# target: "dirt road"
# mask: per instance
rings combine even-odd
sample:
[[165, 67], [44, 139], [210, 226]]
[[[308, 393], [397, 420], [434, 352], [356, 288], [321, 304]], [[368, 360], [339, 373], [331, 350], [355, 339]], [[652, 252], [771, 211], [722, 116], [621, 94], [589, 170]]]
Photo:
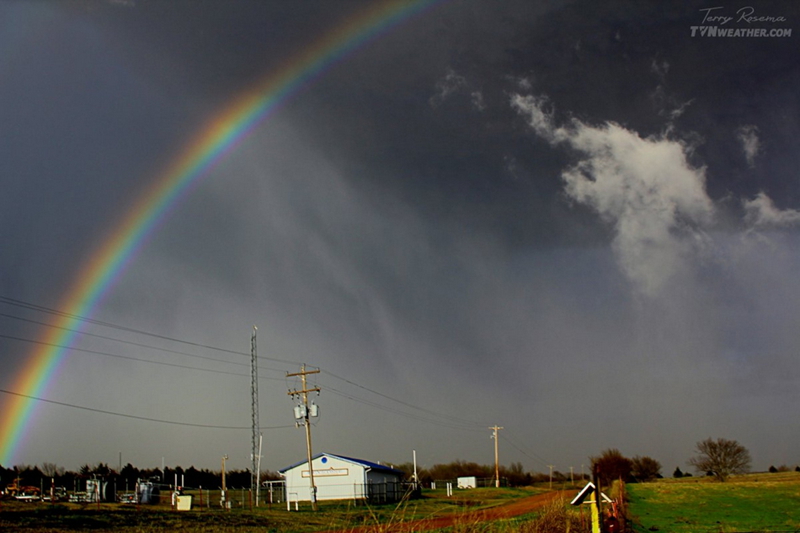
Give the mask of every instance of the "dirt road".
[[388, 533], [410, 533], [444, 528], [460, 524], [467, 525], [481, 522], [505, 519], [536, 511], [543, 508], [556, 499], [569, 497], [564, 491], [554, 491], [546, 493], [519, 499], [503, 505], [486, 509], [456, 513], [420, 520], [416, 520], [346, 529], [335, 533]]

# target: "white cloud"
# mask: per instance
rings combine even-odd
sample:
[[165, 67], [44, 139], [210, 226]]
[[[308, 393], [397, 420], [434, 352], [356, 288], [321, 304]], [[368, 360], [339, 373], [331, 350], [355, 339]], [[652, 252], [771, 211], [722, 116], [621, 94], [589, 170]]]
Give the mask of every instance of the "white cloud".
[[486, 106], [484, 101], [483, 94], [479, 91], [473, 91], [471, 94], [471, 98], [473, 105], [477, 110], [481, 111], [485, 110]]
[[545, 110], [546, 98], [516, 95], [511, 104], [527, 118], [529, 124], [537, 134], [552, 144], [566, 144], [582, 154], [578, 162], [563, 172], [564, 188], [569, 197], [592, 208], [615, 227], [614, 247], [620, 267], [644, 294], [654, 295], [660, 292], [666, 284], [684, 265], [686, 256], [706, 241], [701, 230], [711, 221], [714, 213], [713, 203], [705, 191], [705, 169], [691, 167], [686, 156], [688, 147], [683, 143], [665, 138], [645, 138], [617, 124], [609, 123], [595, 127], [574, 119], [567, 127], [555, 127], [552, 113]]
[[670, 64], [666, 61], [662, 61], [660, 62], [655, 59], [651, 60], [651, 72], [655, 74], [663, 82], [664, 79], [670, 68]]
[[521, 113], [526, 115], [529, 124], [539, 136], [545, 139], [552, 144], [563, 141], [566, 137], [563, 129], [554, 127], [552, 112], [544, 109], [548, 103], [548, 99], [544, 97], [512, 95], [512, 106], [516, 108]]
[[658, 85], [654, 91], [649, 95], [658, 111], [659, 115], [666, 117], [671, 121], [676, 120], [682, 116], [688, 107], [694, 103], [694, 98], [683, 102], [678, 100], [674, 97], [668, 94], [662, 85]]
[[454, 95], [458, 93], [462, 93], [469, 94], [471, 105], [478, 111], [484, 111], [486, 106], [483, 94], [480, 90], [474, 88], [472, 84], [463, 76], [455, 72], [452, 68], [448, 68], [445, 76], [437, 82], [435, 94], [429, 100], [429, 104], [433, 107], [437, 107]]
[[430, 98], [429, 103], [435, 107], [442, 103], [451, 95], [459, 90], [467, 87], [467, 82], [465, 78], [457, 73], [449, 67], [444, 77], [437, 82], [436, 87], [436, 94]]
[[673, 109], [669, 111], [668, 115], [671, 120], [675, 120], [681, 117], [689, 106], [694, 102], [694, 98], [684, 102], [675, 102]]
[[755, 157], [761, 152], [761, 144], [758, 135], [758, 128], [753, 125], [744, 125], [737, 129], [736, 134], [742, 146], [747, 162], [750, 167], [754, 167], [754, 163]]
[[752, 227], [758, 228], [775, 227], [783, 227], [793, 225], [800, 223], [800, 211], [791, 209], [782, 210], [777, 208], [769, 197], [764, 192], [760, 192], [754, 199], [744, 201], [743, 204], [746, 212], [745, 221]]
[[532, 89], [533, 85], [533, 81], [532, 76], [515, 76], [507, 75], [506, 78], [511, 84], [516, 86], [518, 90], [528, 92]]

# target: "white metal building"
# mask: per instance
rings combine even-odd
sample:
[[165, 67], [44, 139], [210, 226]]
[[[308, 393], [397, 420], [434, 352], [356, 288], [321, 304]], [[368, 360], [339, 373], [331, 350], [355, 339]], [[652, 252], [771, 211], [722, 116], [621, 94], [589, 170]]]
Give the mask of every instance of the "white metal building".
[[[368, 500], [374, 502], [397, 501], [403, 497], [405, 489], [402, 483], [404, 476], [403, 472], [387, 466], [362, 460], [326, 453], [321, 453], [312, 458], [314, 481], [317, 491], [317, 500]], [[311, 490], [309, 469], [307, 460], [278, 471], [285, 478], [287, 502], [300, 501], [311, 501]]]

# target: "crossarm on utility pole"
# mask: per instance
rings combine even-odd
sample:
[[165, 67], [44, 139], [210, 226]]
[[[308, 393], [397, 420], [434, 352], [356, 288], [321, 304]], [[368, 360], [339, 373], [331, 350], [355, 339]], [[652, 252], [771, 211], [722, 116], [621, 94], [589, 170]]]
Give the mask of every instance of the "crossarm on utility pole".
[[287, 392], [291, 396], [302, 396], [305, 409], [303, 418], [306, 432], [307, 456], [311, 489], [311, 501], [313, 510], [317, 511], [316, 490], [312, 460], [312, 450], [308, 403], [308, 392], [320, 392], [319, 386], [308, 389], [306, 375], [311, 374], [319, 373], [320, 369], [307, 371], [304, 363], [299, 373], [295, 373], [287, 374], [288, 377], [300, 376], [302, 381], [302, 390], [291, 390]]
[[499, 459], [498, 436], [498, 430], [504, 429], [503, 427], [499, 427], [495, 425], [495, 426], [488, 428], [493, 430], [494, 432], [493, 436], [494, 440], [495, 464], [495, 482], [496, 488], [500, 488], [499, 467]]

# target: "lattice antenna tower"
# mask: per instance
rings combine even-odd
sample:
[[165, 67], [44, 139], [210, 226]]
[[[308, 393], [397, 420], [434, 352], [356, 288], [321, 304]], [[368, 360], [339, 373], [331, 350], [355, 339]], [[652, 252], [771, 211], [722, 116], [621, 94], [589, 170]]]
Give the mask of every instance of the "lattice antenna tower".
[[259, 438], [259, 431], [260, 427], [259, 420], [258, 377], [257, 364], [257, 327], [253, 325], [253, 330], [251, 338], [251, 385], [252, 443], [252, 450], [251, 489], [255, 495], [259, 485], [259, 457], [260, 453]]

